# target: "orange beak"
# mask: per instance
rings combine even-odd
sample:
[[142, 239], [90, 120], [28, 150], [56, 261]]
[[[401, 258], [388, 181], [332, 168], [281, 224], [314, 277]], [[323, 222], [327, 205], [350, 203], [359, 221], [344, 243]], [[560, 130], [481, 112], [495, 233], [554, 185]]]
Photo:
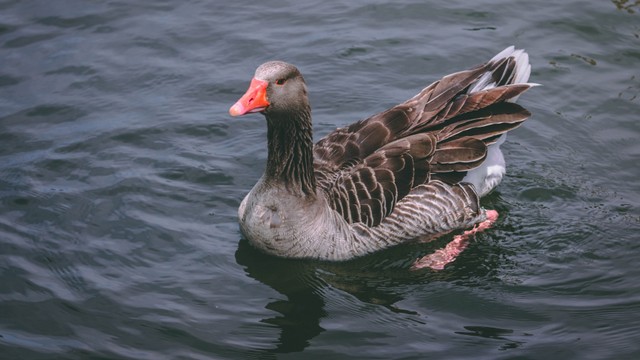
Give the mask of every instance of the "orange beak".
[[252, 113], [264, 111], [269, 104], [270, 104], [266, 98], [266, 94], [268, 83], [267, 81], [260, 80], [253, 78], [247, 91], [229, 110], [230, 116], [240, 116], [248, 113]]

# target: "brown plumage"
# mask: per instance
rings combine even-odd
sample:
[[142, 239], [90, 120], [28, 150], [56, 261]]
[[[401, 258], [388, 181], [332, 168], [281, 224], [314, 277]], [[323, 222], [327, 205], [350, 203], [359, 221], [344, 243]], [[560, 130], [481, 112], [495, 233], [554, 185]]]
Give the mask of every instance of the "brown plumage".
[[272, 254], [288, 257], [309, 257], [338, 260], [350, 258], [413, 239], [467, 227], [484, 219], [484, 213], [478, 204], [479, 198], [498, 184], [504, 172], [504, 161], [499, 149], [505, 133], [519, 126], [531, 113], [511, 101], [533, 85], [527, 82], [530, 70], [526, 53], [511, 46], [488, 62], [471, 69], [445, 76], [402, 104], [331, 133], [313, 145], [311, 134], [311, 115], [304, 81], [295, 66], [280, 62], [269, 62], [259, 67], [249, 90], [230, 110], [233, 116], [258, 111], [267, 117], [269, 153], [265, 174], [243, 201], [239, 210], [241, 229], [252, 244]]

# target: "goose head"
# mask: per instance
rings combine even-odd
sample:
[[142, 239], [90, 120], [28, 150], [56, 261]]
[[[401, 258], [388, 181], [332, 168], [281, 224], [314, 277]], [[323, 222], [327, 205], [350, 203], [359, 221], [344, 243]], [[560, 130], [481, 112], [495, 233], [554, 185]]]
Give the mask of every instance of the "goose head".
[[299, 70], [294, 66], [285, 62], [279, 61], [270, 61], [258, 67], [246, 93], [230, 108], [229, 112], [233, 117], [253, 113], [260, 112], [269, 117], [277, 117], [299, 112], [309, 112], [310, 107], [305, 82]]

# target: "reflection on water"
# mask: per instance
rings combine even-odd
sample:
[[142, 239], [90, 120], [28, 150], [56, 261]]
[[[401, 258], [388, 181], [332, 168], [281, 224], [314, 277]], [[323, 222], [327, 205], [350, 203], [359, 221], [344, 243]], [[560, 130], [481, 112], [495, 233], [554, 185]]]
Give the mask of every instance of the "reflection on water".
[[[639, 254], [640, 206], [637, 159], [640, 151], [639, 3], [631, 0], [514, 2], [484, 0], [474, 3], [401, 1], [339, 2], [297, 1], [250, 2], [162, 1], [0, 1], [0, 359], [114, 359], [309, 358], [404, 359], [489, 358], [637, 359], [640, 322]], [[256, 66], [275, 57], [299, 65], [309, 86], [316, 137], [407, 99], [440, 76], [475, 65], [511, 44], [527, 49], [533, 65], [532, 81], [543, 84], [519, 100], [534, 115], [503, 144], [508, 170], [504, 183], [481, 204], [500, 213], [497, 225], [482, 235], [445, 271], [408, 271], [412, 261], [446, 244], [451, 235], [427, 244], [411, 244], [341, 264], [275, 259], [256, 252], [239, 236], [236, 207], [263, 172], [266, 156], [266, 126], [261, 116], [230, 120], [226, 109], [240, 96]]]
[[324, 330], [320, 325], [321, 319], [327, 315], [321, 289], [326, 285], [316, 275], [313, 263], [299, 261], [278, 259], [260, 254], [245, 241], [241, 241], [236, 254], [236, 261], [243, 266], [248, 275], [264, 284], [269, 286], [285, 296], [288, 300], [275, 300], [265, 305], [266, 308], [280, 314], [273, 317], [262, 319], [261, 322], [277, 326], [280, 330], [280, 335], [274, 349], [264, 349], [278, 353], [284, 353], [301, 351], [309, 345], [309, 341]]
[[620, 10], [624, 10], [631, 14], [635, 13], [636, 11], [640, 10], [640, 1], [638, 0], [611, 0], [612, 3]]
[[[383, 254], [375, 254], [343, 263], [334, 263], [317, 261], [281, 259], [266, 255], [251, 247], [246, 239], [240, 240], [236, 255], [236, 260], [251, 278], [255, 279], [285, 296], [287, 300], [279, 299], [265, 303], [265, 308], [277, 313], [277, 316], [265, 318], [260, 321], [278, 327], [280, 335], [273, 348], [264, 350], [277, 353], [297, 352], [310, 345], [311, 340], [325, 331], [321, 324], [327, 315], [325, 298], [331, 291], [340, 291], [348, 294], [364, 303], [383, 307], [392, 313], [407, 316], [417, 323], [426, 324], [427, 314], [397, 306], [405, 297], [398, 289], [412, 284], [424, 286], [430, 282], [454, 282], [464, 284], [471, 268], [474, 269], [470, 287], [476, 279], [491, 273], [490, 268], [498, 265], [500, 257], [495, 257], [493, 262], [487, 260], [492, 256], [482, 256], [501, 252], [498, 248], [488, 244], [464, 254], [455, 264], [449, 266], [453, 270], [445, 272], [426, 270], [416, 272], [409, 270], [414, 256], [420, 256], [451, 240], [450, 235], [431, 244], [414, 244], [397, 248]], [[347, 308], [353, 307], [353, 303], [340, 303]], [[482, 266], [472, 259], [484, 259]], [[464, 335], [469, 335], [464, 332], [455, 332]], [[474, 335], [483, 336], [487, 332]]]

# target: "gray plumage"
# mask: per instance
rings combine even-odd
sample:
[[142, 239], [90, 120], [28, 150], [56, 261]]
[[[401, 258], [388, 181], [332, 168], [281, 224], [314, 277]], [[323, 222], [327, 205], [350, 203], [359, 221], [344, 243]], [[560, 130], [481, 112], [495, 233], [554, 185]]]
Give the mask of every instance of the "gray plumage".
[[266, 117], [268, 129], [268, 158], [265, 173], [242, 202], [239, 209], [240, 228], [250, 243], [268, 253], [283, 257], [345, 260], [419, 238], [433, 237], [457, 229], [469, 227], [485, 219], [485, 212], [479, 205], [479, 198], [498, 185], [504, 173], [504, 160], [499, 149], [506, 133], [522, 124], [531, 113], [512, 101], [534, 84], [527, 83], [530, 71], [527, 53], [509, 47], [486, 63], [468, 70], [445, 76], [402, 104], [331, 133], [313, 145], [310, 107], [305, 83], [299, 71], [292, 65], [279, 61], [265, 63], [256, 70], [255, 79], [267, 82], [266, 95], [269, 105], [261, 111]]

